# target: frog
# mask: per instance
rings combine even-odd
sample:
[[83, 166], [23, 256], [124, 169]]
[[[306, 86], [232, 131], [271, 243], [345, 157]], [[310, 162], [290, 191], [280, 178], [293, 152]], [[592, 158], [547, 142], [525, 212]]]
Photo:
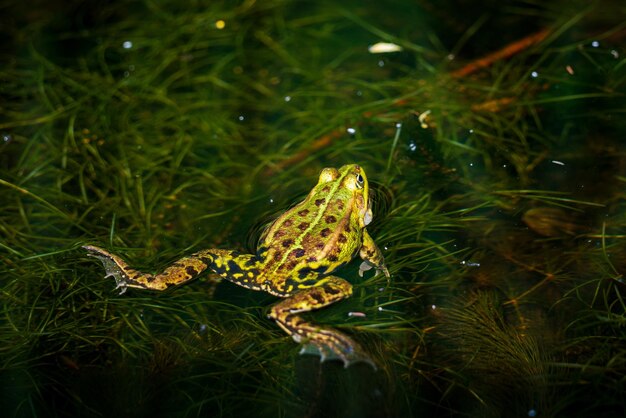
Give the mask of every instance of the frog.
[[338, 168], [323, 168], [317, 183], [303, 200], [277, 217], [262, 233], [255, 254], [247, 254], [225, 249], [204, 249], [179, 259], [157, 274], [144, 273], [129, 266], [123, 258], [95, 245], [82, 246], [89, 254], [102, 262], [106, 272], [105, 278], [113, 277], [122, 294], [129, 288], [163, 291], [193, 280], [206, 270], [210, 270], [221, 278], [248, 289], [266, 292], [282, 299], [270, 308], [268, 316], [296, 342], [302, 344], [301, 354], [318, 354], [323, 362], [328, 359], [342, 360], [345, 367], [360, 361], [375, 364], [351, 337], [331, 327], [317, 325], [303, 318], [301, 314], [328, 306], [352, 296], [353, 288], [350, 282], [333, 274], [341, 267], [347, 264], [358, 254], [362, 260], [358, 272], [361, 277], [372, 268], [390, 278], [390, 273], [385, 265], [383, 255], [366, 228], [373, 220], [372, 201], [367, 177], [363, 168], [355, 163]]

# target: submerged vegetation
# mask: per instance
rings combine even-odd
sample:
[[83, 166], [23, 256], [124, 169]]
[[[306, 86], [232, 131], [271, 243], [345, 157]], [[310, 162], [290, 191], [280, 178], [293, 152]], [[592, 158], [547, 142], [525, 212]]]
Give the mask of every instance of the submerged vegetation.
[[[363, 7], [360, 2], [301, 2], [273, 0], [261, 2], [172, 2], [124, 1], [95, 5], [89, 2], [46, 2], [38, 12], [16, 1], [5, 6], [3, 27], [0, 120], [0, 253], [1, 260], [0, 405], [8, 416], [253, 416], [257, 417], [380, 416], [624, 416], [626, 412], [626, 234], [626, 124], [624, 117], [626, 88], [625, 7], [619, 2], [487, 2], [481, 7], [456, 1], [379, 4]], [[131, 290], [122, 296], [79, 246], [94, 243], [123, 254], [134, 267], [156, 271], [181, 255], [212, 246], [252, 252], [264, 226], [310, 190], [321, 168], [355, 162], [364, 166], [374, 189], [374, 221], [369, 230], [383, 251], [393, 277], [358, 275], [358, 261], [338, 272], [356, 286], [352, 298], [311, 314], [317, 321], [348, 332], [373, 356], [379, 369], [361, 363], [344, 370], [337, 361], [321, 364], [315, 356], [297, 356], [299, 347], [265, 316], [276, 298], [206, 278], [161, 294]], [[368, 53], [368, 44], [391, 42], [402, 50], [385, 54]]]

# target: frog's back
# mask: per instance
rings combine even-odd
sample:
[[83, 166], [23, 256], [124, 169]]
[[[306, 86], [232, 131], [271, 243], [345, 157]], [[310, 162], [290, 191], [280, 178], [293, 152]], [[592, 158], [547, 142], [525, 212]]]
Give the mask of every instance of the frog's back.
[[317, 185], [311, 192], [306, 199], [283, 214], [269, 227], [258, 250], [258, 255], [264, 265], [263, 271], [270, 277], [296, 276], [304, 279], [312, 272], [317, 275], [329, 273], [340, 265], [349, 262], [359, 249], [361, 240], [361, 231], [356, 220], [357, 214], [352, 210], [354, 197], [344, 189], [327, 183]]

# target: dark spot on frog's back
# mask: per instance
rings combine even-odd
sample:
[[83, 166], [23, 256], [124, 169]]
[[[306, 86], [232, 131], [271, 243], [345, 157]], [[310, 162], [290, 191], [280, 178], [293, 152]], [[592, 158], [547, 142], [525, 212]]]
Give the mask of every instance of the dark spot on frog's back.
[[308, 209], [302, 209], [304, 210], [300, 210], [298, 213], [299, 216], [304, 216], [308, 215], [309, 211]]
[[293, 245], [294, 242], [293, 239], [287, 239], [282, 242], [282, 246], [285, 248], [289, 247], [289, 246]]
[[323, 198], [315, 200], [315, 205], [318, 206], [319, 206], [325, 203], [325, 199]]
[[[322, 275], [327, 271], [328, 267], [326, 266], [320, 266], [314, 269], [313, 269], [309, 267], [302, 267], [302, 268], [298, 270], [298, 278], [303, 279], [309, 275], [309, 274], [314, 273], [318, 275]], [[318, 280], [317, 278], [314, 280]]]
[[296, 249], [294, 249], [291, 253], [292, 256], [296, 258], [299, 258], [305, 255], [306, 251], [304, 249], [300, 248]]
[[330, 188], [327, 184], [322, 190], [323, 193], [328, 193], [330, 190]]
[[187, 266], [185, 270], [188, 275], [191, 276], [195, 276], [199, 273], [198, 272], [194, 267], [190, 266]]
[[305, 231], [310, 225], [310, 223], [308, 222], [303, 222], [298, 225], [298, 229], [301, 231]]
[[324, 228], [326, 229], [323, 229], [320, 233], [321, 236], [325, 238], [326, 237], [329, 235], [330, 235], [331, 231], [329, 228]]
[[301, 279], [305, 278], [312, 270], [308, 267], [304, 267], [298, 270], [298, 277]]
[[339, 234], [338, 238], [338, 242], [341, 243], [345, 243], [347, 242], [347, 238], [346, 237], [344, 234]]
[[327, 223], [335, 223], [336, 221], [336, 217], [332, 215], [329, 215], [325, 217], [326, 224]]
[[287, 219], [283, 222], [283, 226], [285, 227], [289, 227], [292, 226], [293, 222], [293, 220], [291, 219]]
[[336, 208], [340, 211], [344, 209], [344, 202], [340, 199], [335, 200]]

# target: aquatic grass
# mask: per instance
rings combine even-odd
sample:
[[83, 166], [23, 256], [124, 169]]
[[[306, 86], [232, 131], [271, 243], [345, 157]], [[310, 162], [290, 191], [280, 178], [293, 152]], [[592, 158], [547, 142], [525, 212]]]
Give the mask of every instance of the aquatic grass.
[[[473, 9], [443, 16], [451, 2], [413, 6], [357, 6], [270, 1], [235, 5], [198, 2], [185, 5], [145, 3], [102, 5], [83, 23], [61, 21], [62, 31], [40, 16], [15, 14], [26, 30], [13, 39], [20, 51], [3, 70], [0, 163], [0, 255], [2, 262], [0, 361], [3, 376], [2, 401], [18, 415], [95, 416], [134, 413], [162, 415], [281, 416], [336, 415], [348, 416], [495, 415], [506, 410], [504, 389], [511, 391], [516, 413], [593, 415], [605, 405], [619, 412], [624, 372], [623, 236], [622, 148], [616, 140], [625, 130], [620, 118], [625, 74], [618, 41], [622, 24], [597, 15], [594, 8], [524, 5], [489, 11], [504, 19], [473, 18]], [[307, 193], [322, 168], [352, 162], [363, 164], [376, 189], [375, 222], [368, 228], [384, 251], [392, 279], [370, 272], [360, 279], [354, 262], [337, 273], [355, 283], [354, 297], [307, 316], [351, 334], [377, 360], [379, 371], [358, 364], [346, 370], [333, 361], [320, 366], [314, 356], [297, 356], [298, 346], [265, 316], [274, 298], [222, 283], [215, 287], [202, 279], [161, 295], [131, 290], [119, 296], [98, 265], [78, 250], [81, 244], [98, 243], [125, 256], [133, 266], [156, 271], [183, 254], [208, 246], [253, 251], [262, 226]], [[481, 44], [489, 54], [529, 34], [522, 31], [526, 17], [537, 14], [552, 32], [544, 41], [463, 78], [451, 74], [476, 58], [476, 45], [494, 29], [505, 36]], [[527, 209], [560, 207], [564, 223], [589, 227], [575, 236], [539, 236], [522, 221]], [[366, 46], [380, 40], [395, 42], [406, 49], [401, 53], [374, 57]], [[603, 155], [592, 179], [586, 179], [582, 158]], [[331, 133], [334, 138], [320, 147], [317, 140]], [[226, 21], [224, 30], [214, 27], [218, 18]]]
[[[437, 334], [449, 347], [443, 355], [452, 357], [451, 361], [458, 361], [464, 375], [468, 376], [467, 384], [487, 412], [491, 414], [501, 408], [500, 403], [505, 402], [513, 409], [543, 405], [542, 392], [546, 387], [542, 380], [547, 373], [541, 348], [533, 337], [521, 333], [511, 326], [507, 326], [502, 313], [497, 309], [498, 303], [489, 293], [482, 292], [471, 296], [466, 303], [458, 307], [443, 309], [438, 318]], [[477, 379], [473, 375], [481, 376]], [[518, 407], [517, 402], [522, 402]]]

